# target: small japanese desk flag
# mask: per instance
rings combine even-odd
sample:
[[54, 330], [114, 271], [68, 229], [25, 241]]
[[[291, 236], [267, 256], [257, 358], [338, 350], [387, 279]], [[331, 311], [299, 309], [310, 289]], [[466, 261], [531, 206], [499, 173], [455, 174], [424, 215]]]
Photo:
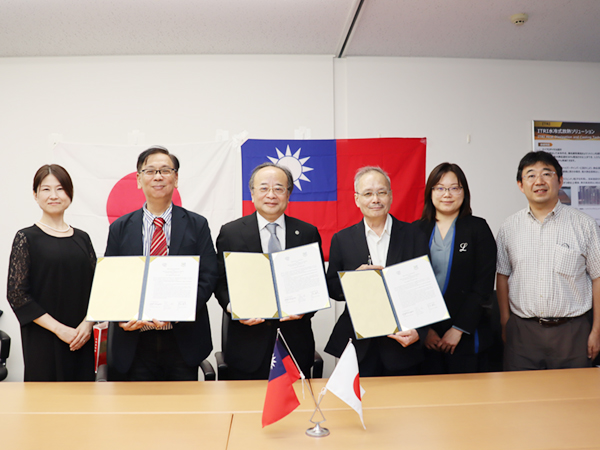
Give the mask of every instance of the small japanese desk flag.
[[365, 429], [362, 410], [362, 397], [365, 391], [360, 385], [358, 361], [355, 346], [350, 341], [341, 356], [334, 370], [325, 387], [357, 412]]

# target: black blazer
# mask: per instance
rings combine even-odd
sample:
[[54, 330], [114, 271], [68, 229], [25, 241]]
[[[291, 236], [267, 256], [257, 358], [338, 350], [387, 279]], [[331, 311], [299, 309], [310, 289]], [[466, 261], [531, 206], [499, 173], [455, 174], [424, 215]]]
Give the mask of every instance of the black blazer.
[[[215, 289], [218, 275], [216, 255], [207, 221], [204, 217], [180, 207], [173, 205], [169, 255], [200, 255], [200, 261], [196, 315], [195, 322], [173, 323], [175, 337], [183, 358], [188, 365], [197, 366], [212, 352], [211, 332], [206, 304]], [[134, 256], [143, 254], [142, 221], [144, 212], [140, 209], [117, 219], [110, 227], [105, 256]], [[110, 369], [115, 369], [124, 375], [131, 367], [139, 337], [139, 331], [125, 331], [115, 323], [109, 325], [107, 361]]]
[[[444, 297], [451, 319], [431, 325], [441, 338], [450, 327], [454, 326], [469, 333], [462, 335], [461, 340], [455, 350], [455, 354], [474, 354], [475, 332], [480, 324], [485, 304], [489, 303], [490, 297], [493, 291], [496, 266], [496, 243], [493, 235], [486, 221], [481, 218], [470, 215], [457, 219], [455, 226], [455, 235], [449, 281]], [[412, 258], [426, 254], [430, 256], [429, 241], [436, 223], [419, 220], [410, 225], [409, 229]]]
[[[369, 351], [379, 351], [386, 368], [390, 370], [402, 370], [419, 364], [424, 358], [423, 347], [422, 343], [426, 335], [427, 329], [419, 329], [420, 340], [408, 347], [403, 347], [396, 341], [387, 337], [380, 337], [357, 340], [354, 331], [347, 306], [336, 324], [325, 348], [326, 352], [336, 357], [340, 357], [348, 342], [349, 338], [353, 339], [359, 362], [363, 360]], [[354, 270], [363, 264], [367, 264], [369, 259], [369, 252], [365, 234], [364, 220], [358, 223], [340, 231], [333, 236], [331, 244], [327, 280], [330, 296], [333, 300], [345, 301], [338, 275], [338, 271]], [[386, 267], [410, 259], [410, 255], [407, 251], [406, 236], [405, 230], [407, 224], [396, 219], [392, 215], [392, 227], [386, 263]]]
[[[314, 357], [315, 345], [311, 325], [311, 319], [314, 314], [306, 314], [302, 319], [283, 322], [276, 320], [268, 320], [255, 326], [247, 326], [229, 318], [225, 356], [226, 363], [235, 369], [247, 372], [254, 372], [258, 370], [261, 362], [273, 351], [277, 328], [279, 327], [293, 354], [305, 375], [309, 376]], [[229, 302], [229, 296], [223, 257], [223, 253], [229, 251], [262, 253], [262, 249], [256, 212], [222, 226], [217, 241], [219, 272], [219, 280], [215, 294], [225, 312]], [[316, 242], [321, 246], [320, 234], [315, 226], [286, 215], [286, 248], [292, 248]]]

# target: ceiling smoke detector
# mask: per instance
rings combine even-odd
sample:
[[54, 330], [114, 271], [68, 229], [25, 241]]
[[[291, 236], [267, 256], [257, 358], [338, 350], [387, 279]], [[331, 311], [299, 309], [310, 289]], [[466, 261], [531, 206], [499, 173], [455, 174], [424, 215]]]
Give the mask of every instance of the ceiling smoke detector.
[[510, 17], [511, 22], [516, 25], [519, 26], [523, 25], [528, 19], [528, 15], [525, 13], [518, 13], [520, 14], [515, 14]]

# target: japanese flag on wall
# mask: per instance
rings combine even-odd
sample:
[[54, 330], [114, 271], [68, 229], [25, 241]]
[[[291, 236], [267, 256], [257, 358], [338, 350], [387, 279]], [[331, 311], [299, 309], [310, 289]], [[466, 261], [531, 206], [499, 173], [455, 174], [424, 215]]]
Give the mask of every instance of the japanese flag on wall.
[[[74, 186], [74, 199], [66, 214], [66, 222], [85, 231], [90, 235], [98, 257], [104, 254], [109, 225], [119, 217], [142, 207], [145, 200], [142, 191], [137, 189], [136, 174], [137, 156], [151, 145], [105, 145], [66, 143], [57, 143], [54, 149], [54, 162], [63, 166], [72, 177]], [[222, 225], [241, 216], [241, 171], [240, 156], [241, 140], [235, 138], [220, 142], [185, 144], [159, 144], [177, 156], [180, 162], [178, 187], [173, 196], [174, 203], [207, 218], [214, 241]]]

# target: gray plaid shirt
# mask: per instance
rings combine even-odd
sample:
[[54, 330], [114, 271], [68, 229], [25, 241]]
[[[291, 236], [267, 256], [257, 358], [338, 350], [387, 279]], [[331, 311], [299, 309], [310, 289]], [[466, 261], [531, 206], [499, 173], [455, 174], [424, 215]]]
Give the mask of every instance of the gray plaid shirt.
[[498, 256], [497, 263], [497, 273], [509, 276], [509, 299], [512, 312], [522, 318], [536, 317], [555, 318], [580, 316], [592, 308], [592, 280], [600, 276], [600, 230], [594, 219], [582, 212], [571, 207], [563, 205], [559, 201], [553, 211], [541, 222], [535, 218], [528, 207], [511, 216], [502, 224], [497, 237]]

